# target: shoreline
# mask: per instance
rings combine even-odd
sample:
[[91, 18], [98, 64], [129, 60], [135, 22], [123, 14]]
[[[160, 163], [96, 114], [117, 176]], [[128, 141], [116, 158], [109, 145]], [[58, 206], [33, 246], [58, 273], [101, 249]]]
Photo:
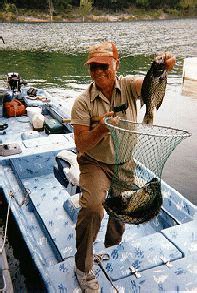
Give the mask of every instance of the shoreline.
[[0, 20], [1, 23], [96, 23], [107, 22], [111, 23], [116, 22], [129, 22], [145, 20], [164, 20], [179, 19], [192, 18], [196, 18], [197, 16], [193, 15], [182, 15], [184, 16], [176, 15], [169, 14], [162, 12], [161, 13], [156, 15], [146, 14], [140, 15], [136, 15], [125, 13], [115, 15], [107, 14], [103, 15], [99, 15], [77, 16], [67, 17], [59, 16], [61, 15], [51, 17], [50, 15], [45, 15], [34, 17], [36, 16], [28, 15], [18, 15], [17, 17], [13, 18], [8, 17], [2, 18]]

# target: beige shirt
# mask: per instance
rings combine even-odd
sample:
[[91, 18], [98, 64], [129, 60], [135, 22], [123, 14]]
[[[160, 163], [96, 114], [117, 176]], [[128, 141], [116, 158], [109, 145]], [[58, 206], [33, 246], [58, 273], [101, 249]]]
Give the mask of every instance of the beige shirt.
[[[136, 122], [137, 116], [137, 109], [136, 100], [138, 97], [135, 87], [135, 78], [132, 76], [128, 76], [124, 77], [120, 76], [116, 80], [112, 96], [111, 102], [97, 89], [93, 81], [89, 86], [75, 101], [72, 109], [71, 118], [71, 122], [74, 126], [74, 124], [89, 126], [92, 130], [98, 123], [91, 123], [91, 118], [95, 116], [103, 116], [106, 112], [113, 111], [114, 107], [118, 107], [124, 104], [129, 105], [125, 112], [119, 111], [116, 115], [127, 120], [131, 121]], [[89, 156], [99, 161], [109, 164], [114, 164], [114, 150], [113, 143], [109, 132], [96, 146], [87, 152]]]

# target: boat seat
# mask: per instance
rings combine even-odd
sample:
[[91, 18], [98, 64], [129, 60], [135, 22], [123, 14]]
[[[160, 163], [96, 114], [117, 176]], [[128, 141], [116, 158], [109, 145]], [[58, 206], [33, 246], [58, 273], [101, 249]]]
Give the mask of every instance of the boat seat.
[[[102, 261], [103, 266], [108, 272], [112, 280], [114, 281], [127, 278], [129, 276], [133, 275], [142, 279], [147, 273], [153, 269], [155, 271], [161, 271], [165, 267], [169, 270], [175, 270], [174, 267], [177, 262], [181, 260], [182, 266], [181, 270], [185, 270], [184, 264], [189, 256], [190, 258], [196, 250], [196, 239], [194, 231], [197, 223], [197, 219], [194, 220], [181, 225], [177, 225], [153, 234], [128, 242], [122, 242], [120, 245], [106, 249], [105, 253], [109, 254], [109, 259]], [[97, 250], [99, 254], [103, 253], [102, 246], [99, 250], [99, 244]]]
[[196, 292], [197, 280], [197, 271], [195, 268], [197, 260], [197, 255], [196, 253], [192, 254], [194, 255], [187, 258], [183, 258], [176, 260], [172, 262], [172, 268], [165, 265], [147, 270], [142, 272], [140, 278], [136, 278], [135, 274], [123, 279], [120, 279], [114, 282], [114, 285], [118, 288], [124, 288], [124, 292], [136, 292], [140, 293], [165, 292]]
[[[135, 240], [131, 242], [122, 242], [120, 245], [106, 249], [105, 253], [109, 256], [107, 260], [103, 259], [102, 264], [103, 266], [113, 281], [125, 278], [132, 275], [136, 275], [137, 279], [141, 275], [146, 271], [157, 267], [161, 268], [162, 266], [169, 265], [169, 266], [176, 260], [183, 258], [183, 253], [170, 241], [160, 233], [155, 233], [139, 239]], [[103, 250], [98, 254], [103, 253]]]

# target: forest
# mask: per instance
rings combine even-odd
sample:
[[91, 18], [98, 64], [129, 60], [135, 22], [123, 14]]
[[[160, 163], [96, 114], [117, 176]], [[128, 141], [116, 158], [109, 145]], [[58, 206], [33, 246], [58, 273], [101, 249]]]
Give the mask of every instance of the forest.
[[129, 7], [133, 7], [147, 9], [197, 9], [197, 0], [93, 0], [38, 0], [40, 1], [34, 0], [11, 0], [13, 1], [5, 0], [0, 0], [0, 9], [6, 8], [6, 5], [9, 6], [17, 7], [17, 9], [42, 9], [40, 10], [46, 9], [51, 5], [57, 11], [66, 9], [70, 9], [76, 7], [91, 5], [91, 8], [103, 9], [107, 9], [113, 11], [125, 9]]
[[0, 0], [0, 21], [6, 22], [15, 21], [19, 22], [32, 21], [84, 21], [110, 21], [116, 15], [115, 21], [128, 21], [138, 19], [149, 19], [183, 17], [193, 17], [197, 16], [197, 0], [38, 0]]

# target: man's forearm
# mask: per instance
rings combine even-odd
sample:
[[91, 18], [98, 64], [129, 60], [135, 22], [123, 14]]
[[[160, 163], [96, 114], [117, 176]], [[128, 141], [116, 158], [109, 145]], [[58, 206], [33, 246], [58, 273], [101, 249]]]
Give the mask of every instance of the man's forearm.
[[77, 128], [74, 129], [75, 139], [76, 146], [79, 152], [83, 153], [89, 150], [90, 150], [99, 143], [104, 136], [108, 133], [108, 131], [107, 127], [103, 124], [99, 124], [92, 130], [81, 130]]

